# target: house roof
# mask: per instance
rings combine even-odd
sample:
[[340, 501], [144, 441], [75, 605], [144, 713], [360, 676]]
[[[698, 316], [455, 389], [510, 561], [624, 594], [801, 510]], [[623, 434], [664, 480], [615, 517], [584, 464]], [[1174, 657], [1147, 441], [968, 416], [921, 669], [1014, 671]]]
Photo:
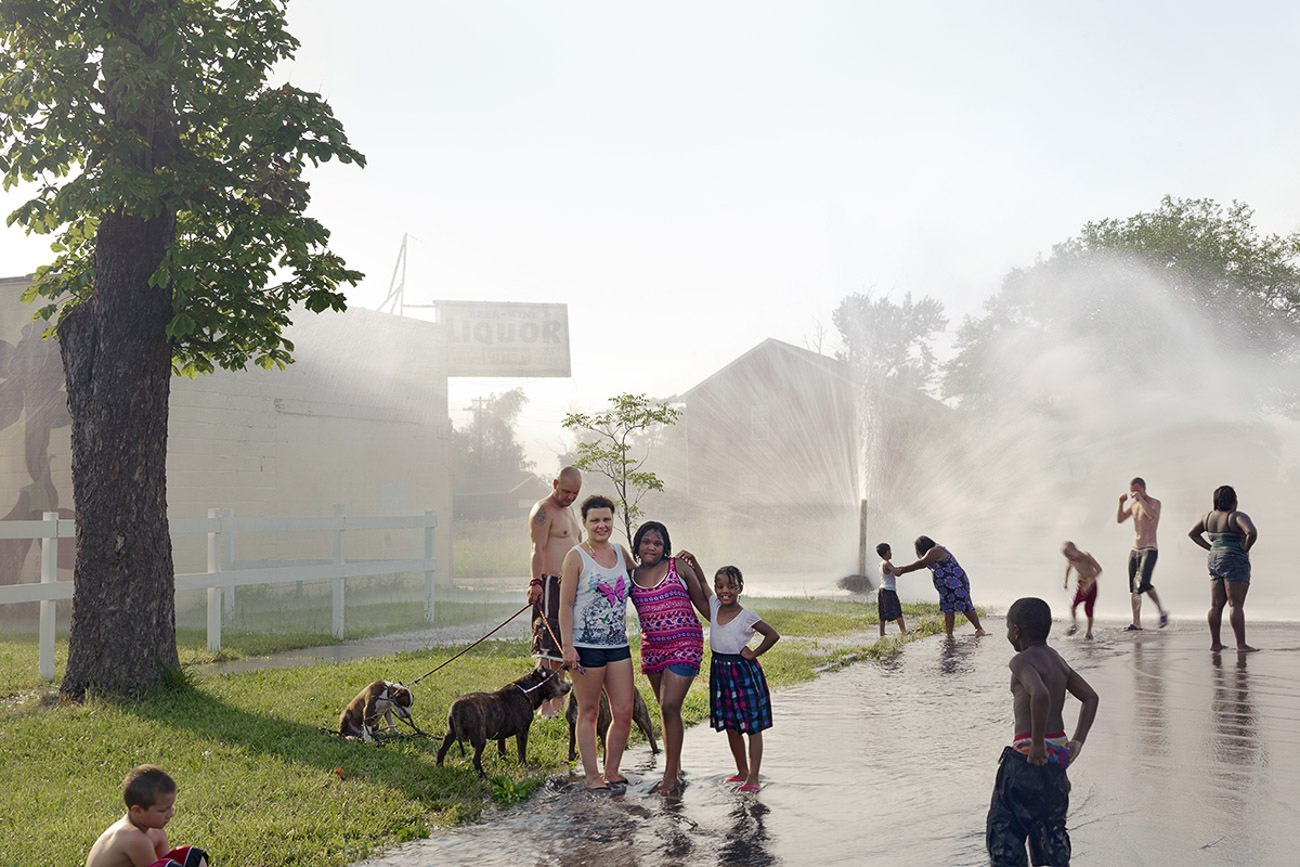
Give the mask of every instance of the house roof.
[[717, 379], [744, 365], [758, 355], [765, 354], [777, 355], [795, 363], [806, 366], [847, 383], [851, 382], [845, 364], [838, 359], [807, 350], [774, 338], [767, 338], [721, 368], [683, 393], [682, 398], [688, 398], [695, 392], [707, 386]]
[[457, 496], [526, 494], [531, 490], [534, 494], [539, 490], [549, 490], [548, 486], [535, 474], [522, 470], [505, 472], [490, 473], [479, 476], [466, 476], [455, 480], [455, 492]]

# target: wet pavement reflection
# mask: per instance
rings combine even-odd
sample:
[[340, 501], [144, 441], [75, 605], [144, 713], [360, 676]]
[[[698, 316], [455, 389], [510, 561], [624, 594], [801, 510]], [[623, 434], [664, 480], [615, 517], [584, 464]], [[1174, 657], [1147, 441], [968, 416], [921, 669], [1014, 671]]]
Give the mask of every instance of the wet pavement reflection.
[[[687, 731], [683, 755], [688, 783], [680, 798], [666, 799], [650, 794], [662, 764], [644, 748], [628, 755], [632, 784], [624, 795], [591, 795], [569, 782], [552, 783], [523, 805], [494, 813], [488, 821], [394, 850], [364, 867], [419, 867], [464, 864], [561, 865], [986, 864], [982, 831], [998, 755], [1012, 735], [1007, 644], [1002, 623], [990, 616], [990, 636], [918, 640], [882, 663], [864, 663], [773, 695], [775, 726], [765, 734], [764, 789], [757, 795], [739, 795], [723, 779], [732, 771], [725, 737], [701, 725]], [[1206, 628], [1190, 622], [1133, 635], [1112, 624], [1098, 626], [1096, 642], [1054, 635], [1053, 644], [1097, 689], [1103, 703], [1081, 759], [1069, 770], [1073, 785], [1070, 819], [1075, 865], [1267, 865], [1292, 863], [1300, 784], [1300, 626], [1251, 624], [1251, 642], [1265, 649], [1258, 654], [1210, 653]], [[1078, 704], [1070, 701], [1066, 719], [1072, 727]]]

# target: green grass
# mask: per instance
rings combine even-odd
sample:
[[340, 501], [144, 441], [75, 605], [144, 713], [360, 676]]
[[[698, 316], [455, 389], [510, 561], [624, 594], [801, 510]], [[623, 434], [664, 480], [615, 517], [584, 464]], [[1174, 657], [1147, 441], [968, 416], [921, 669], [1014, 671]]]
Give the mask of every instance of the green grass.
[[452, 526], [452, 545], [455, 552], [454, 564], [455, 578], [495, 577], [521, 575], [521, 586], [526, 585], [531, 551], [526, 516], [513, 519], [456, 520]]
[[[222, 628], [222, 650], [214, 654], [206, 649], [206, 629], [177, 626], [178, 652], [182, 668], [267, 655], [286, 651], [339, 643], [328, 629], [310, 629], [313, 612], [281, 613], [257, 617], [240, 628]], [[34, 624], [22, 623], [17, 629], [7, 626], [0, 634], [0, 697], [39, 689], [46, 685], [39, 675], [38, 639]], [[426, 628], [422, 606], [397, 603], [350, 606], [347, 611], [345, 641]], [[514, 604], [453, 601], [439, 602], [435, 606], [435, 627], [503, 620], [519, 609]], [[67, 632], [64, 626], [57, 632], [55, 647], [55, 681], [62, 677], [67, 657]], [[397, 609], [404, 609], [402, 617], [393, 616]], [[269, 631], [272, 625], [279, 627], [279, 631]]]
[[[442, 768], [436, 767], [437, 740], [411, 737], [366, 744], [344, 741], [329, 734], [343, 705], [363, 683], [380, 677], [410, 681], [452, 655], [456, 647], [351, 662], [223, 675], [177, 674], [166, 687], [136, 703], [92, 698], [80, 706], [59, 704], [48, 687], [33, 697], [31, 678], [12, 678], [9, 663], [27, 654], [34, 670], [35, 640], [10, 637], [0, 642], [0, 696], [0, 735], [6, 744], [0, 786], [0, 852], [22, 853], [22, 863], [69, 863], [69, 851], [81, 858], [100, 831], [121, 814], [119, 780], [133, 765], [149, 762], [167, 769], [180, 783], [176, 817], [167, 829], [173, 842], [206, 844], [223, 864], [342, 866], [392, 844], [429, 835], [438, 827], [474, 820], [492, 802], [508, 805], [526, 799], [548, 776], [568, 773], [566, 722], [536, 719], [529, 741], [529, 767], [519, 767], [510, 748], [504, 760], [491, 748], [483, 758], [489, 780], [481, 780], [455, 747]], [[753, 601], [755, 608], [786, 637], [762, 659], [773, 689], [814, 678], [817, 672], [859, 656], [897, 651], [899, 639], [876, 640], [874, 611], [841, 603]], [[440, 735], [447, 706], [460, 693], [496, 687], [525, 673], [530, 663], [525, 642], [488, 640], [415, 687], [415, 719], [426, 730]], [[688, 724], [707, 719], [707, 676], [695, 681], [682, 710]], [[904, 608], [914, 636], [940, 630], [940, 619], [920, 606]], [[637, 682], [654, 714], [653, 697], [642, 677]], [[858, 640], [817, 643], [815, 639], [855, 635]]]

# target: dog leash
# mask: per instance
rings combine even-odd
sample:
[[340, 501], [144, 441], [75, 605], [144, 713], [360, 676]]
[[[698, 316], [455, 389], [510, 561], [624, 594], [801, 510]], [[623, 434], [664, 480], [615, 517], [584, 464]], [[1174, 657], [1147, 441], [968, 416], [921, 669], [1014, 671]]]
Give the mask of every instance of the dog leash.
[[533, 606], [530, 602], [524, 606], [500, 624], [444, 662], [412, 681], [410, 685], [413, 686], [450, 663], [483, 641], [502, 628], [515, 618]]
[[[549, 621], [546, 617], [542, 617], [542, 621], [547, 631], [554, 642], [557, 649], [562, 652], [563, 646], [550, 626]], [[585, 675], [587, 670], [578, 662], [577, 667], [578, 672]], [[562, 662], [561, 667], [551, 671], [558, 671], [569, 667]]]

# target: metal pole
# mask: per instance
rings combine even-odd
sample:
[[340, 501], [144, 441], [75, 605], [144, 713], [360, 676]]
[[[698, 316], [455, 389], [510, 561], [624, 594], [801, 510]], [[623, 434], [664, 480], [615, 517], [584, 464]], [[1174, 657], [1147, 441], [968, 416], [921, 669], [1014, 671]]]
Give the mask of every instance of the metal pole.
[[864, 498], [860, 502], [859, 562], [857, 574], [864, 576], [868, 574], [867, 570], [868, 560], [868, 500]]

